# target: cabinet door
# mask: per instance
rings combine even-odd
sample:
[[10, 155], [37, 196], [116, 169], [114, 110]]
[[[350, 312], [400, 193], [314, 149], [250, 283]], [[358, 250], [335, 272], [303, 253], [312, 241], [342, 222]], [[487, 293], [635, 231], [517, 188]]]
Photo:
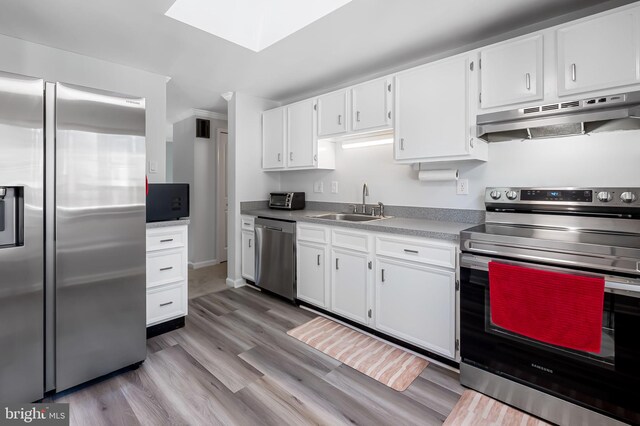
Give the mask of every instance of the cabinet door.
[[367, 324], [368, 298], [367, 299], [368, 275], [368, 264], [369, 260], [366, 253], [359, 253], [338, 249], [332, 249], [331, 307], [332, 311], [347, 318], [360, 323]]
[[481, 108], [489, 108], [543, 99], [544, 92], [543, 87], [543, 36], [539, 34], [531, 37], [501, 44], [482, 50], [480, 54], [481, 62]]
[[313, 167], [315, 163], [317, 144], [316, 116], [314, 107], [316, 103], [312, 100], [306, 100], [287, 107], [287, 135], [288, 149], [287, 166], [291, 168], [307, 167]]
[[571, 25], [566, 26], [557, 30], [558, 56], [558, 93], [563, 95], [616, 87], [625, 85], [636, 84], [640, 81], [640, 37], [637, 12], [631, 11], [626, 11]]
[[317, 102], [318, 118], [318, 136], [323, 137], [337, 135], [347, 132], [347, 91], [342, 91], [319, 97]]
[[297, 242], [297, 298], [323, 308], [328, 308], [328, 301], [327, 296], [328, 292], [327, 255], [328, 249], [326, 245], [320, 245], [303, 242]]
[[285, 164], [284, 158], [285, 138], [285, 110], [283, 107], [263, 112], [262, 116], [263, 132], [263, 162], [262, 160], [263, 169], [274, 169], [283, 168]]
[[254, 281], [255, 263], [255, 241], [254, 232], [250, 231], [242, 231], [242, 266], [241, 264], [242, 272], [242, 277], [249, 280]]
[[448, 271], [392, 260], [376, 258], [376, 309], [375, 314], [376, 328], [404, 340], [451, 358], [455, 358], [455, 271]]
[[354, 131], [371, 130], [389, 127], [391, 122], [390, 117], [390, 106], [391, 84], [387, 79], [380, 79], [356, 86], [351, 89], [352, 103], [352, 127]]
[[439, 62], [397, 74], [395, 81], [395, 133], [394, 150], [396, 160], [404, 160], [423, 159], [467, 154], [469, 141], [468, 108], [468, 75], [469, 59], [465, 56]]

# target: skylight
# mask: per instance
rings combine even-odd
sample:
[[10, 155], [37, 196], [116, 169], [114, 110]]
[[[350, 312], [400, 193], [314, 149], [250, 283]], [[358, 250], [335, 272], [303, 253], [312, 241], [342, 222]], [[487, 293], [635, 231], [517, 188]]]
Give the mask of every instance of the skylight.
[[350, 2], [350, 0], [194, 0], [177, 0], [164, 15], [172, 18], [257, 52], [262, 50], [283, 39]]

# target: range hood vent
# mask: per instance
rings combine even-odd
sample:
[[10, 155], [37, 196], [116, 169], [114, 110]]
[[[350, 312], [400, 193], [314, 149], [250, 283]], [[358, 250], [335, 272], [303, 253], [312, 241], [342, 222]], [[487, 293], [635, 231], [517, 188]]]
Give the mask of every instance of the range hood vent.
[[518, 139], [526, 139], [545, 138], [569, 136], [595, 132], [640, 129], [640, 91], [543, 105], [493, 113], [477, 115], [477, 137], [490, 142], [497, 142]]

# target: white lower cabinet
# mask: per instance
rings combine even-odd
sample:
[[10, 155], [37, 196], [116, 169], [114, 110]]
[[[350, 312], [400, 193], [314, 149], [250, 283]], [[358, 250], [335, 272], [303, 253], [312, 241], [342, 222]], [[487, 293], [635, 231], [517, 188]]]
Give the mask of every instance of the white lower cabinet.
[[297, 298], [312, 305], [325, 309], [345, 318], [366, 325], [411, 344], [452, 359], [456, 359], [456, 246], [454, 242], [422, 238], [407, 237], [386, 233], [356, 231], [345, 228], [299, 223], [297, 227]]
[[188, 255], [187, 251], [188, 243], [187, 225], [183, 224], [172, 226], [164, 226], [147, 229], [146, 256], [146, 287], [147, 313], [146, 318], [147, 326], [152, 326], [187, 315], [188, 309]]
[[455, 354], [455, 272], [390, 259], [376, 258], [375, 298], [375, 325], [377, 329], [406, 341], [440, 354], [453, 358]]
[[369, 257], [367, 253], [363, 253], [342, 249], [333, 248], [332, 253], [331, 296], [331, 310], [336, 313], [354, 321], [367, 324], [368, 298], [367, 299], [369, 281], [368, 276], [368, 271]]
[[322, 308], [329, 308], [328, 286], [326, 285], [329, 275], [327, 271], [328, 249], [326, 245], [299, 241], [297, 245], [297, 298]]
[[241, 219], [241, 276], [247, 280], [255, 281], [255, 238], [254, 225], [255, 217], [251, 216], [242, 216]]

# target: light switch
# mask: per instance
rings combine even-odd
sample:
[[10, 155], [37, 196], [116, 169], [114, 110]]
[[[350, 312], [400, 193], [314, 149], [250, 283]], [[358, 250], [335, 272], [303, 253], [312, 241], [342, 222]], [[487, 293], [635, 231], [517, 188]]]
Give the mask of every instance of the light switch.
[[331, 186], [331, 192], [335, 194], [339, 193], [338, 192], [338, 182], [336, 181], [332, 181]]
[[323, 183], [322, 181], [318, 181], [314, 183], [314, 192], [317, 193], [323, 193]]
[[149, 172], [150, 174], [154, 174], [158, 172], [158, 162], [153, 160], [150, 160], [148, 163]]

